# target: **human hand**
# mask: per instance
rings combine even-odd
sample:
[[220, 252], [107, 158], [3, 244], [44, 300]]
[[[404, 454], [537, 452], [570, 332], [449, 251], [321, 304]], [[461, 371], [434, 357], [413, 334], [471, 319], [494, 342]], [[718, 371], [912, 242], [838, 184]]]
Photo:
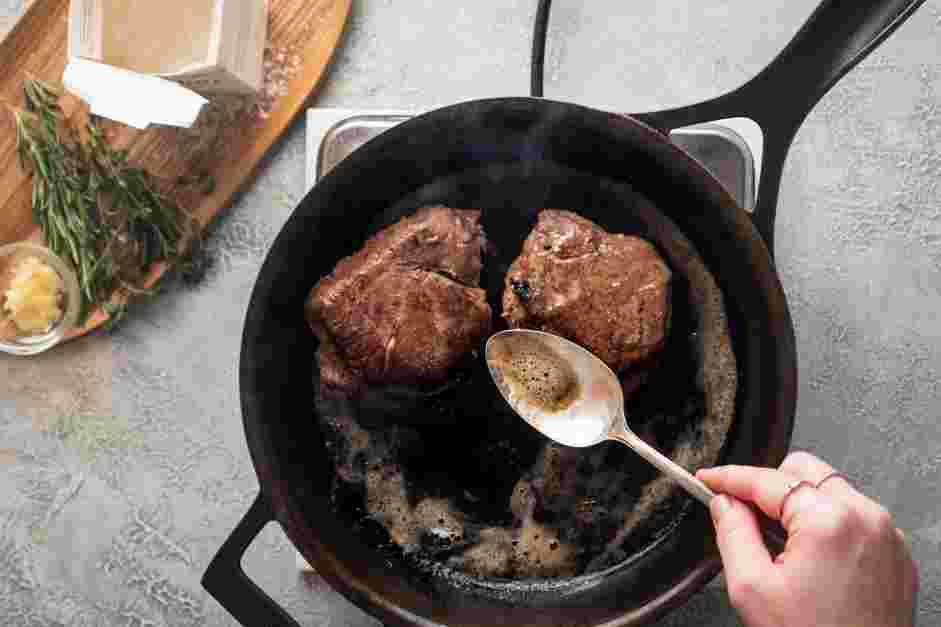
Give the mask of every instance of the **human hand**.
[[[747, 627], [913, 627], [918, 571], [904, 537], [885, 508], [860, 493], [830, 466], [807, 452], [790, 453], [778, 470], [743, 466], [726, 466], [698, 471], [697, 476], [719, 494], [710, 504], [730, 598]], [[770, 517], [781, 521], [789, 536], [784, 551], [773, 560], [761, 538], [755, 513], [744, 503], [753, 503]]]

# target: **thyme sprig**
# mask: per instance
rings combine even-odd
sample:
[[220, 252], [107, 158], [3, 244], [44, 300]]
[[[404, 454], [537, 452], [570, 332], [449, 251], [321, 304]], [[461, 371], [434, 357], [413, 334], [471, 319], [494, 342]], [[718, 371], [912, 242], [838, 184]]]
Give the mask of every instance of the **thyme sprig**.
[[185, 239], [185, 212], [159, 188], [155, 180], [147, 171], [129, 164], [127, 152], [113, 149], [94, 120], [87, 123], [85, 140], [63, 115], [59, 100], [62, 93], [52, 85], [30, 77], [24, 84], [26, 109], [13, 109], [17, 154], [24, 171], [32, 175], [32, 207], [34, 221], [41, 227], [47, 246], [75, 267], [81, 290], [80, 320], [83, 324], [94, 307], [101, 306], [111, 315], [124, 312], [124, 301], [145, 291], [142, 284], [148, 270], [155, 262], [175, 260]]

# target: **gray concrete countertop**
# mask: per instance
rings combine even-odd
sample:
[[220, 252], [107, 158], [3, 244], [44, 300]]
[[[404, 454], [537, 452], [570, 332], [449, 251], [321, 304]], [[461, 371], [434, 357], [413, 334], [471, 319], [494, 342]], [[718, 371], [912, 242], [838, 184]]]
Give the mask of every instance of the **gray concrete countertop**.
[[[146, 306], [114, 334], [86, 338], [34, 359], [0, 358], [0, 624], [8, 626], [233, 626], [234, 622], [198, 585], [207, 562], [252, 501], [258, 488], [242, 432], [236, 378], [241, 325], [255, 273], [272, 239], [304, 192], [304, 127], [301, 119], [266, 160], [256, 181], [216, 226], [207, 246], [215, 263], [199, 286], [180, 286]], [[826, 97], [804, 124], [789, 156], [780, 199], [776, 254], [795, 321], [800, 357], [800, 396], [794, 445], [825, 457], [893, 511], [913, 542], [923, 575], [919, 624], [941, 624], [941, 318], [941, 0], [929, 0], [905, 26]], [[754, 74], [780, 49], [814, 7], [815, 0], [664, 0], [649, 3], [555, 0], [548, 59], [547, 97], [632, 111], [682, 104], [727, 91]], [[424, 108], [476, 97], [526, 94], [534, 0], [481, 0], [469, 3], [356, 0], [347, 38], [316, 105], [322, 106]], [[268, 526], [246, 556], [246, 570], [303, 624], [369, 626], [377, 623], [313, 576], [298, 575], [291, 545], [276, 526]], [[719, 581], [660, 624], [723, 627], [738, 624]], [[23, 9], [24, 0], [0, 0], [0, 25]]]

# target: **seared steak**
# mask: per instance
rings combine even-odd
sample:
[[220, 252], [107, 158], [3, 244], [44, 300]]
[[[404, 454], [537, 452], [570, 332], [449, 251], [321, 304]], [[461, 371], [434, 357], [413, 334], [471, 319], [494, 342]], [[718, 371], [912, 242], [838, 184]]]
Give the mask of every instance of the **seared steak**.
[[323, 392], [352, 397], [361, 393], [366, 385], [410, 385], [440, 384], [446, 380], [450, 371], [476, 349], [491, 327], [491, 309], [479, 284], [485, 238], [479, 223], [479, 211], [427, 207], [374, 235], [357, 253], [340, 261], [330, 275], [320, 280], [311, 293], [305, 306], [305, 316], [321, 343], [317, 354]]
[[513, 263], [507, 275], [503, 300], [504, 316], [511, 327], [537, 329], [563, 336], [586, 347], [603, 360], [617, 373], [650, 356], [663, 345], [669, 322], [669, 295], [671, 272], [654, 247], [642, 238], [607, 232], [589, 220], [567, 211], [546, 209], [540, 213], [537, 225], [525, 241], [522, 253]]

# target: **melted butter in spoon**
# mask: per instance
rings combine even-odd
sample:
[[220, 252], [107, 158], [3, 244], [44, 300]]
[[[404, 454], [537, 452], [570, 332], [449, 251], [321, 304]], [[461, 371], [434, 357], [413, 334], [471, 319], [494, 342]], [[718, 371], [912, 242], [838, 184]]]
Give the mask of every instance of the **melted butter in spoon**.
[[514, 335], [499, 344], [490, 357], [489, 361], [497, 384], [506, 397], [514, 404], [525, 402], [533, 408], [546, 413], [558, 413], [567, 409], [581, 396], [581, 388], [576, 371], [567, 360], [540, 341], [524, 335]]

